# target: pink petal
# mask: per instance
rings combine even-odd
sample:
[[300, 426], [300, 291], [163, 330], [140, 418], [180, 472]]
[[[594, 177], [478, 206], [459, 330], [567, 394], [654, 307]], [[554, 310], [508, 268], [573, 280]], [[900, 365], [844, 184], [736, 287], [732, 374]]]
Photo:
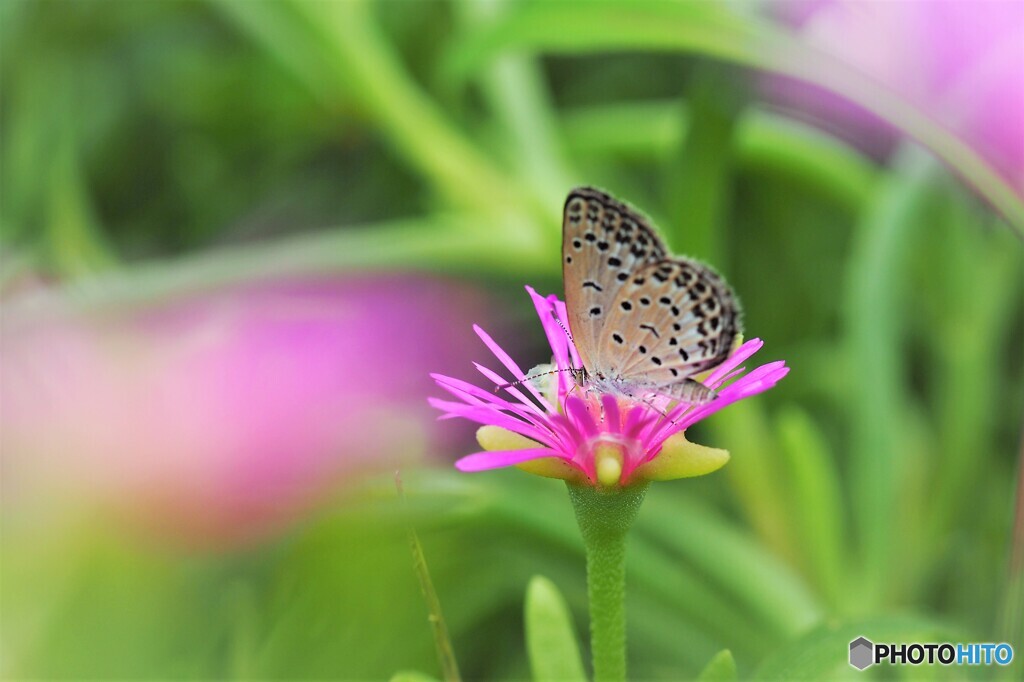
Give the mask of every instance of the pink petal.
[[741, 345], [729, 358], [713, 371], [705, 383], [709, 386], [713, 386], [723, 377], [741, 364], [759, 350], [763, 345], [763, 341], [757, 338], [748, 341]]
[[[566, 306], [564, 302], [554, 297], [554, 304], [557, 316], [568, 328], [568, 322], [569, 318]], [[583, 367], [583, 363], [573, 340], [567, 338], [567, 346], [575, 367]]]
[[704, 384], [713, 389], [719, 390], [719, 387], [735, 377], [741, 374], [745, 371], [746, 367], [740, 367], [730, 372], [713, 383], [709, 382]]
[[[493, 382], [498, 387], [502, 390], [519, 399], [527, 407], [539, 415], [543, 416], [544, 412], [539, 408], [519, 390], [517, 386], [507, 386], [503, 379], [496, 373], [479, 363], [473, 362], [474, 365], [480, 373]], [[553, 411], [553, 409], [545, 400], [542, 405], [547, 411]]]
[[[484, 343], [501, 363], [512, 372], [516, 379], [521, 381], [525, 379], [525, 374], [506, 352], [498, 346], [488, 334], [481, 328], [477, 325], [473, 325], [473, 329]], [[542, 404], [546, 404], [546, 400], [529, 381], [523, 384]]]
[[[551, 350], [555, 364], [557, 369], [566, 369], [573, 366], [569, 361], [568, 346], [568, 337], [555, 320], [556, 308], [550, 298], [542, 297], [538, 294], [531, 287], [527, 287], [527, 291], [533, 301], [536, 311]], [[558, 390], [560, 396], [564, 396], [568, 390], [570, 377], [563, 375], [559, 375]]]
[[566, 400], [566, 409], [568, 413], [572, 418], [575, 426], [589, 438], [597, 435], [597, 427], [584, 401], [571, 395]]
[[605, 423], [607, 432], [616, 433], [621, 432], [621, 419], [617, 399], [611, 395], [605, 394], [601, 396], [601, 401], [604, 408]]
[[447, 416], [461, 417], [483, 425], [494, 425], [519, 434], [554, 448], [558, 445], [558, 438], [542, 426], [538, 427], [519, 420], [503, 413], [484, 406], [472, 406], [461, 403], [455, 403], [428, 397], [429, 404], [445, 412]]
[[485, 404], [494, 406], [498, 409], [506, 410], [528, 420], [532, 420], [532, 416], [528, 410], [524, 409], [522, 405], [505, 400], [498, 395], [487, 391], [467, 382], [437, 374], [431, 374], [440, 387], [461, 398], [470, 404], [477, 405]]
[[536, 459], [559, 455], [554, 451], [547, 448], [531, 448], [533, 449], [498, 451], [488, 451], [478, 452], [464, 457], [456, 461], [455, 465], [460, 471], [469, 472], [475, 472], [505, 467]]

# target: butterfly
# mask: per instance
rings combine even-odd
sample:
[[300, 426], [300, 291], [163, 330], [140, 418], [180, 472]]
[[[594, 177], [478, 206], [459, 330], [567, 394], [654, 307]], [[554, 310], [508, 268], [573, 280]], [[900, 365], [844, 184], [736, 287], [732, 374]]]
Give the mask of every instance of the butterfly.
[[577, 384], [596, 391], [634, 398], [657, 396], [693, 404], [704, 404], [716, 398], [716, 393], [693, 378], [726, 360], [740, 331], [740, 309], [731, 287], [708, 266], [695, 260], [671, 255], [646, 219], [629, 206], [596, 189], [581, 186], [569, 192], [563, 211], [563, 277], [569, 329], [583, 366], [572, 371]]

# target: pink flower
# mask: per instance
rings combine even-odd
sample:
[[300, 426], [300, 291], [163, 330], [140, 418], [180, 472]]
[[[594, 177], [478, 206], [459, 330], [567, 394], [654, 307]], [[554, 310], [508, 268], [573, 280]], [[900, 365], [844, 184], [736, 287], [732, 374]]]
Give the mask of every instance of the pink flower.
[[97, 506], [151, 534], [193, 545], [235, 543], [266, 537], [302, 517], [362, 471], [392, 469], [399, 463], [452, 447], [454, 441], [434, 426], [431, 412], [418, 398], [428, 389], [427, 368], [453, 364], [469, 350], [448, 338], [447, 328], [467, 323], [483, 309], [478, 297], [461, 288], [423, 277], [376, 277], [312, 279], [246, 285], [124, 309], [77, 310], [60, 294], [44, 294], [41, 301], [5, 301], [0, 362], [0, 451], [3, 459], [5, 511], [50, 523], [81, 515], [82, 505]]
[[[1024, 43], [1024, 3], [1017, 0], [946, 0], [910, 1], [805, 0], [784, 3], [810, 43], [846, 61], [920, 107], [970, 143], [1024, 195]], [[826, 115], [851, 119], [849, 106], [828, 98], [819, 98], [817, 103]]]
[[606, 486], [625, 485], [642, 480], [663, 480], [704, 474], [723, 466], [729, 457], [727, 452], [688, 443], [683, 432], [691, 425], [737, 401], [769, 389], [789, 372], [783, 361], [768, 363], [746, 374], [739, 366], [764, 345], [758, 338], [744, 343], [703, 381], [718, 392], [718, 398], [704, 405], [674, 404], [665, 401], [635, 402], [609, 394], [596, 394], [575, 387], [568, 369], [581, 366], [578, 354], [556, 318], [566, 324], [565, 304], [554, 296], [542, 297], [528, 287], [554, 357], [550, 390], [542, 390], [532, 381], [524, 381], [526, 374], [480, 327], [473, 327], [483, 342], [520, 385], [501, 389], [512, 397], [506, 399], [493, 389], [505, 385], [507, 380], [487, 367], [473, 363], [493, 387], [484, 388], [440, 374], [432, 375], [438, 385], [459, 400], [453, 401], [430, 398], [430, 404], [445, 413], [442, 418], [462, 417], [483, 425], [477, 436], [484, 450], [459, 459], [455, 466], [464, 471], [478, 471], [515, 465], [541, 475]]

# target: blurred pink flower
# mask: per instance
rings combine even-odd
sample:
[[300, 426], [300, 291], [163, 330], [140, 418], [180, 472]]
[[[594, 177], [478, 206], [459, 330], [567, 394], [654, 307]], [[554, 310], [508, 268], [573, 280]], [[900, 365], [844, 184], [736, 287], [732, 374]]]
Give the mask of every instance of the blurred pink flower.
[[57, 300], [49, 301], [45, 312], [20, 310], [13, 300], [4, 311], [0, 365], [0, 452], [3, 458], [5, 508], [36, 500], [49, 510], [88, 501], [194, 544], [247, 541], [278, 530], [316, 505], [352, 475], [367, 469], [392, 469], [439, 446], [431, 415], [421, 401], [429, 386], [425, 369], [451, 365], [469, 350], [448, 334], [482, 312], [479, 297], [453, 285], [409, 276], [291, 282], [243, 287], [148, 306], [143, 310], [72, 313]]
[[[1021, 194], [1024, 190], [1024, 5], [1020, 0], [916, 0], [896, 1], [846, 0], [805, 0], [783, 4], [808, 41], [865, 72], [920, 107], [976, 148]], [[830, 98], [819, 99], [817, 104], [828, 115], [848, 118], [850, 107]]]
[[[443, 412], [445, 417], [458, 417], [509, 432], [501, 436], [484, 430], [478, 438], [486, 450], [462, 457], [455, 465], [462, 471], [480, 471], [548, 459], [541, 474], [600, 485], [628, 485], [638, 479], [664, 479], [708, 473], [727, 462], [728, 455], [717, 455], [682, 439], [683, 430], [733, 403], [772, 388], [790, 371], [783, 361], [770, 362], [748, 373], [740, 366], [764, 345], [759, 339], [747, 341], [701, 382], [717, 391], [717, 397], [703, 406], [657, 398], [637, 401], [620, 396], [579, 391], [569, 376], [569, 368], [583, 366], [574, 345], [565, 332], [568, 319], [564, 303], [553, 296], [543, 297], [527, 287], [553, 354], [554, 389], [548, 394], [534, 386], [514, 360], [479, 327], [474, 327], [481, 340], [519, 384], [510, 387], [500, 375], [476, 362], [477, 370], [494, 385], [486, 389], [442, 374], [432, 375], [439, 387], [456, 397], [458, 402], [429, 398], [430, 404]], [[702, 459], [672, 465], [673, 471], [654, 471], [652, 465], [675, 436], [674, 456]], [[600, 470], [609, 457], [616, 459], [609, 478]], [[512, 397], [508, 400], [496, 392], [502, 389]], [[497, 447], [487, 447], [487, 440]]]

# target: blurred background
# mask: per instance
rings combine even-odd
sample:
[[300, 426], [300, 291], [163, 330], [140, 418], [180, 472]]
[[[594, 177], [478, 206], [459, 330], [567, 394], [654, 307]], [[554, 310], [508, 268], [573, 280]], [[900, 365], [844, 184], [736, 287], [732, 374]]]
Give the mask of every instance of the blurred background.
[[[472, 361], [488, 361], [470, 326], [479, 322], [525, 367], [547, 361], [543, 336], [522, 286], [560, 294], [560, 210], [572, 185], [595, 184], [649, 213], [674, 251], [705, 259], [726, 275], [744, 304], [746, 335], [766, 340], [758, 361], [785, 359], [793, 371], [774, 391], [723, 411], [687, 434], [692, 440], [732, 451], [732, 463], [714, 476], [653, 486], [631, 540], [628, 607], [631, 675], [636, 679], [691, 679], [721, 648], [733, 651], [742, 678], [851, 678], [846, 644], [858, 634], [889, 641], [1010, 641], [1024, 658], [1024, 508], [1020, 495], [1024, 362], [1024, 4], [1017, 2], [468, 2], [4, 1], [0, 6], [0, 448], [2, 462], [0, 674], [9, 679], [384, 679], [405, 668], [440, 675], [406, 536], [408, 523], [419, 531], [465, 679], [522, 679], [529, 675], [522, 630], [523, 591], [532, 574], [549, 576], [567, 596], [580, 634], [587, 625], [582, 547], [562, 484], [513, 471], [458, 475], [450, 462], [474, 448], [471, 425], [437, 421], [426, 405], [432, 370], [473, 379]], [[874, 677], [1015, 677], [1016, 670], [874, 670]], [[400, 467], [407, 500], [399, 503], [391, 476]]]

